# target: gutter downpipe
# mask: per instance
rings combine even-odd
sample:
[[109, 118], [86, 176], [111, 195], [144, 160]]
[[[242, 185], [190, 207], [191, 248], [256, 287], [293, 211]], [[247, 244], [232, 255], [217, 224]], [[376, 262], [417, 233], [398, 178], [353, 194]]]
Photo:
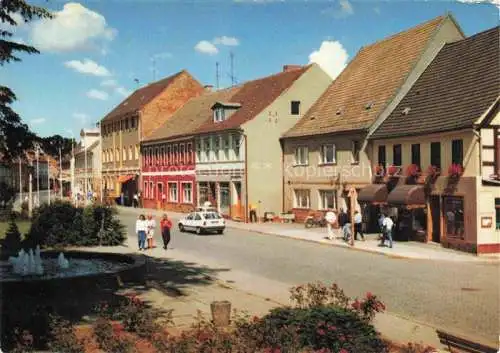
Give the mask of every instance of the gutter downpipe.
[[285, 187], [284, 160], [284, 141], [281, 137], [279, 140], [281, 148], [282, 153], [281, 154], [281, 162], [282, 182], [282, 203], [281, 212], [284, 213], [285, 213], [285, 207], [284, 209], [285, 203]]
[[483, 176], [482, 173], [483, 169], [482, 160], [482, 142], [480, 133], [478, 132], [476, 128], [473, 128], [473, 133], [476, 137], [479, 145], [479, 174], [481, 181]]
[[249, 213], [248, 204], [248, 162], [247, 139], [247, 135], [243, 132], [242, 134], [244, 138], [245, 158], [245, 218], [244, 216], [245, 223], [248, 223], [248, 217]]

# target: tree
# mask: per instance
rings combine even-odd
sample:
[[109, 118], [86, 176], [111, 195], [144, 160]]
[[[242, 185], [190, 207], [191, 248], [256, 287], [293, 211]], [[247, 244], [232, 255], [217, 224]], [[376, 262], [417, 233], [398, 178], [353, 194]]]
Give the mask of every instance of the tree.
[[59, 158], [59, 148], [61, 148], [61, 154], [63, 158], [71, 153], [73, 143], [73, 139], [63, 137], [59, 135], [54, 135], [48, 137], [40, 138], [39, 141], [44, 152], [57, 159]]
[[[20, 155], [23, 151], [32, 147], [32, 142], [36, 139], [36, 135], [30, 131], [28, 126], [22, 122], [21, 117], [10, 107], [17, 98], [14, 93], [10, 88], [0, 85], [0, 154], [7, 161]], [[20, 15], [24, 22], [29, 22], [35, 19], [44, 18], [52, 18], [52, 14], [44, 8], [30, 5], [23, 0], [0, 0], [0, 19], [3, 25], [15, 26], [19, 25], [14, 18], [14, 14]], [[0, 29], [0, 65], [3, 66], [8, 63], [22, 61], [15, 53], [36, 54], [40, 52], [34, 47], [9, 40], [13, 35], [11, 30]]]

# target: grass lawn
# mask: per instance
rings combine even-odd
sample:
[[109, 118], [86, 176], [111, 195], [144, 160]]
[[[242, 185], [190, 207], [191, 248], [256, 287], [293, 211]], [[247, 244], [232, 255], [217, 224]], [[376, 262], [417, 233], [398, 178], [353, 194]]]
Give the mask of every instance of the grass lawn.
[[[21, 234], [22, 235], [26, 234], [29, 230], [31, 225], [31, 222], [27, 221], [17, 221], [17, 225]], [[4, 238], [9, 226], [9, 222], [0, 222], [0, 239]]]

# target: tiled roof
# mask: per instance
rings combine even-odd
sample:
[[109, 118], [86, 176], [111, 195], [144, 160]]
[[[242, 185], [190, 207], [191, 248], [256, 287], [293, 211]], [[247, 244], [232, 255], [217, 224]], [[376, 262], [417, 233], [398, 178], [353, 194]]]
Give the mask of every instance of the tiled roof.
[[[446, 17], [442, 16], [377, 42], [361, 49], [339, 76], [334, 81], [324, 93], [294, 127], [284, 134], [284, 137], [294, 137], [366, 129], [373, 123], [401, 86], [425, 49], [427, 44]], [[371, 104], [371, 108], [365, 108]]]
[[226, 120], [222, 122], [215, 123], [211, 117], [201, 126], [194, 133], [206, 133], [238, 128], [244, 123], [252, 119], [261, 112], [275, 100], [287, 89], [305, 72], [311, 67], [308, 65], [296, 70], [278, 73], [267, 77], [243, 83], [235, 94], [230, 98], [230, 104], [238, 103], [242, 106]]
[[157, 81], [139, 89], [134, 92], [117, 106], [109, 113], [104, 117], [103, 122], [127, 115], [136, 113], [157, 96], [173, 82], [183, 73], [188, 73], [184, 70], [161, 80]]
[[145, 142], [175, 138], [183, 136], [188, 136], [208, 120], [212, 120], [213, 118], [212, 106], [217, 102], [229, 99], [240, 89], [238, 87], [207, 93], [191, 99], [181, 108], [177, 111], [159, 128], [145, 140]]
[[[383, 138], [439, 132], [454, 130], [473, 126], [474, 122], [493, 104], [500, 94], [500, 69], [499, 65], [500, 51], [500, 27], [496, 27], [457, 42], [446, 44], [396, 108], [373, 134], [370, 138]], [[409, 108], [406, 115], [401, 114], [405, 108]]]

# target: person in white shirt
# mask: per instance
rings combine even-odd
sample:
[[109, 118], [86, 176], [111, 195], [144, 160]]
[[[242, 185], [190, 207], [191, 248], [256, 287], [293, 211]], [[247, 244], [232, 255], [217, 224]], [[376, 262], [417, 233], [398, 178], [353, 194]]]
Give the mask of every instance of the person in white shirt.
[[329, 240], [333, 240], [334, 238], [334, 234], [333, 227], [337, 220], [337, 218], [335, 214], [332, 210], [330, 210], [326, 213], [325, 217], [326, 223], [327, 221], [328, 234], [328, 238]]
[[382, 237], [381, 246], [384, 246], [386, 237], [389, 241], [389, 247], [392, 248], [393, 246], [392, 235], [392, 231], [394, 223], [391, 218], [386, 215], [383, 216], [385, 216], [382, 224], [383, 228], [384, 236]]
[[361, 236], [362, 241], [365, 241], [365, 238], [362, 229], [362, 217], [361, 213], [357, 210], [356, 210], [353, 219], [354, 217], [354, 236], [356, 241], [357, 239], [358, 232]]
[[139, 250], [145, 250], [146, 233], [147, 229], [147, 223], [144, 215], [140, 215], [137, 221], [136, 222], [136, 233], [138, 237], [138, 240]]
[[153, 214], [148, 214], [148, 218], [146, 222], [147, 224], [147, 237], [148, 249], [150, 249], [154, 248], [154, 231], [156, 227], [156, 222], [152, 215]]

